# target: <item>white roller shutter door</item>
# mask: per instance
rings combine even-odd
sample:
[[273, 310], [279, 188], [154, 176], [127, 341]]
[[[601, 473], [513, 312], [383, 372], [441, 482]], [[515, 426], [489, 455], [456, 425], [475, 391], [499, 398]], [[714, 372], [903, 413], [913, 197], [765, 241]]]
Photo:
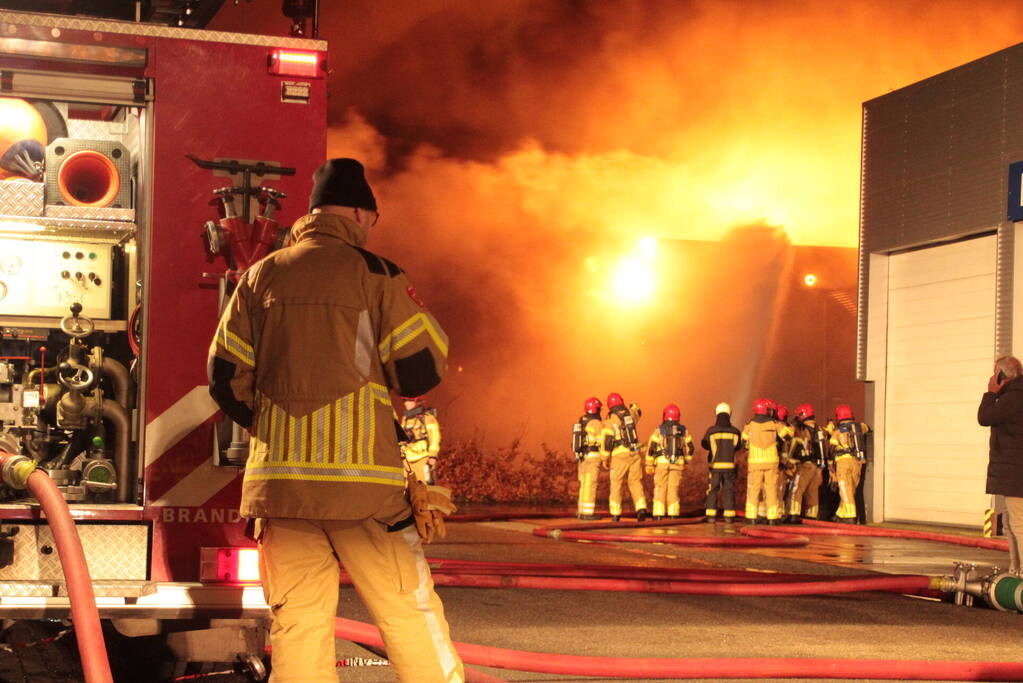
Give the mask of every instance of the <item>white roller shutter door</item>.
[[979, 526], [990, 499], [985, 493], [988, 430], [977, 425], [976, 411], [992, 367], [994, 338], [996, 239], [994, 235], [890, 256], [889, 260], [885, 434], [885, 519]]

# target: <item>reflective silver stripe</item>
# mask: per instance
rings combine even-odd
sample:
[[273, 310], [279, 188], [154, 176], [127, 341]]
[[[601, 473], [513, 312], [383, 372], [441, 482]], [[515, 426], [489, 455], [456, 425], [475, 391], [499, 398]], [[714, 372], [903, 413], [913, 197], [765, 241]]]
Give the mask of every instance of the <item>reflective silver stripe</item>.
[[399, 333], [393, 336], [390, 341], [390, 347], [391, 351], [401, 348], [408, 339], [416, 336], [422, 331], [426, 323], [423, 318], [417, 317], [411, 324]]
[[358, 325], [356, 335], [355, 354], [354, 359], [356, 369], [363, 378], [370, 376], [372, 354], [375, 346], [369, 313], [365, 310], [359, 312]]
[[326, 440], [327, 417], [332, 408], [330, 404], [314, 412], [312, 418], [314, 421], [312, 450], [313, 454], [313, 460], [320, 463], [324, 462], [328, 444]]
[[354, 396], [350, 394], [340, 398], [339, 405], [340, 414], [338, 443], [335, 452], [339, 454], [334, 460], [339, 463], [352, 462], [352, 408]]
[[423, 614], [428, 632], [443, 673], [446, 680], [451, 680], [457, 674], [458, 660], [452, 645], [444, 631], [439, 618], [430, 601], [431, 587], [431, 575], [422, 548], [419, 536], [414, 525], [403, 530], [402, 534], [409, 546], [415, 559], [419, 583], [414, 593], [417, 609]]
[[250, 367], [254, 367], [255, 363], [255, 357], [252, 349], [248, 348], [223, 326], [219, 338], [220, 345], [229, 353]]
[[290, 461], [295, 460], [299, 458], [301, 453], [301, 441], [299, 421], [289, 415], [282, 408], [282, 412], [291, 431], [290, 436], [290, 441], [288, 444], [288, 452], [284, 454], [284, 461]]
[[346, 466], [334, 467], [295, 463], [293, 464], [263, 464], [246, 470], [246, 475], [258, 475], [262, 478], [271, 478], [275, 476], [296, 475], [300, 478], [314, 479], [318, 478], [357, 479], [379, 479], [402, 483], [406, 482], [406, 476], [403, 468], [389, 467], [374, 467], [364, 468], [356, 466]]

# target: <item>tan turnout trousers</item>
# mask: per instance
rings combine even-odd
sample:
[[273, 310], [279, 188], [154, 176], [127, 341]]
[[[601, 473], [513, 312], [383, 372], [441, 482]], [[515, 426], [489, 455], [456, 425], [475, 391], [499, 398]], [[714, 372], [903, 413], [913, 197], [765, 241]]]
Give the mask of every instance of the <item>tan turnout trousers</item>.
[[391, 665], [399, 681], [421, 683], [452, 683], [464, 681], [463, 666], [450, 640], [448, 626], [414, 525], [389, 533], [383, 524], [373, 519], [352, 521], [284, 519], [265, 520], [260, 537], [260, 564], [264, 595], [273, 615], [270, 637], [273, 654], [271, 683], [336, 683], [334, 624], [338, 602], [340, 562], [351, 577], [357, 592], [381, 631]]
[[856, 519], [857, 515], [855, 494], [860, 478], [862, 469], [860, 461], [851, 456], [839, 456], [835, 462], [835, 470], [841, 502], [836, 513], [837, 517], [845, 519]]
[[796, 472], [789, 512], [790, 515], [796, 516], [801, 515], [808, 518], [816, 519], [819, 511], [819, 488], [822, 481], [822, 470], [812, 461], [800, 462]]
[[610, 459], [610, 484], [609, 507], [611, 516], [620, 516], [622, 511], [622, 485], [627, 480], [631, 498], [636, 511], [645, 510], [647, 506], [642, 481], [643, 469], [640, 455], [623, 448], [615, 450]]
[[680, 514], [680, 486], [684, 468], [682, 464], [656, 463], [654, 473], [653, 516], [676, 516]]
[[587, 456], [578, 463], [578, 473], [579, 487], [577, 515], [595, 515], [596, 498], [600, 466], [600, 458], [599, 453]]
[[750, 463], [748, 469], [746, 508], [746, 514], [747, 520], [752, 521], [757, 517], [758, 509], [758, 502], [762, 492], [766, 501], [766, 508], [765, 513], [768, 520], [776, 520], [780, 518], [780, 510], [778, 496], [778, 462]]

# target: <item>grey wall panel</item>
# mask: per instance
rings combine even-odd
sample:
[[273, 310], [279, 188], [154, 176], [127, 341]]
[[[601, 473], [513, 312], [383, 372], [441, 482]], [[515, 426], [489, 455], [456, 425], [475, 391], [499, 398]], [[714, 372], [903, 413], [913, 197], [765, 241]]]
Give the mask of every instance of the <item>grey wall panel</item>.
[[[865, 365], [866, 306], [865, 293], [870, 253], [885, 253], [959, 238], [994, 229], [1006, 220], [1007, 169], [1010, 163], [1023, 160], [1023, 43], [863, 103], [862, 127], [860, 237], [859, 338], [857, 371], [860, 376]], [[1002, 349], [1011, 342], [1002, 324], [996, 344]], [[1004, 295], [1009, 274], [1003, 272], [998, 295]], [[1002, 246], [1003, 268], [1006, 262]]]
[[1022, 73], [1009, 74], [1009, 64], [1023, 66], [1023, 45], [1019, 45], [865, 103], [863, 198], [863, 240], [867, 251], [889, 251], [958, 237], [1001, 224], [1005, 210], [1005, 177], [1010, 156], [1023, 154], [1023, 110], [1015, 100], [1023, 97], [1017, 84]]

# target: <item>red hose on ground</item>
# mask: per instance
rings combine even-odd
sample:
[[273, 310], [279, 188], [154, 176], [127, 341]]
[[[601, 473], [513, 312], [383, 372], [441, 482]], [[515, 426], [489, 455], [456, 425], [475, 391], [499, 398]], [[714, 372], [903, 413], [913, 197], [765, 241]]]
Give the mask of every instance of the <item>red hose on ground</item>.
[[[698, 678], [721, 679], [752, 678], [804, 678], [809, 679], [860, 678], [891, 680], [957, 680], [1016, 681], [1023, 680], [1023, 663], [955, 661], [767, 658], [630, 658], [563, 655], [512, 650], [455, 642], [454, 646], [465, 663], [521, 671], [578, 676], [633, 679], [652, 678]], [[378, 629], [370, 624], [339, 618], [335, 621], [335, 637], [378, 647], [384, 646]]]
[[[582, 531], [564, 531], [565, 527], [536, 527], [532, 532], [534, 536], [568, 540], [607, 541], [649, 543], [660, 543], [698, 547], [794, 547], [806, 545], [811, 541], [808, 537], [790, 533], [761, 538], [749, 536], [745, 537], [701, 536], [645, 536], [621, 534], [610, 534]], [[607, 528], [607, 525], [595, 525], [590, 528]], [[743, 527], [739, 530], [744, 533], [748, 527]]]
[[596, 533], [595, 530], [614, 528], [635, 528], [669, 526], [702, 522], [698, 517], [652, 522], [569, 524], [533, 528], [533, 535], [552, 539], [646, 543], [662, 543], [695, 547], [794, 547], [806, 545], [810, 542], [809, 536], [818, 535], [883, 537], [940, 542], [970, 547], [1008, 552], [1007, 541], [975, 537], [834, 523], [811, 520], [804, 521], [802, 525], [766, 527], [747, 525], [741, 526], [738, 531], [747, 538], [712, 536], [663, 536]]
[[799, 529], [798, 533], [826, 535], [840, 535], [882, 537], [922, 540], [940, 542], [970, 547], [1008, 552], [1008, 542], [1004, 540], [936, 533], [843, 524], [812, 520], [804, 522], [803, 527]]
[[714, 581], [769, 582], [828, 578], [823, 575], [803, 574], [729, 569], [686, 569], [623, 565], [570, 565], [447, 560], [430, 559], [428, 562], [434, 574], [479, 574], [537, 576], [570, 576], [586, 578], [625, 578], [672, 579], [686, 581]]
[[540, 576], [501, 576], [478, 574], [453, 574], [433, 573], [435, 585], [448, 587], [503, 588], [626, 592], [698, 595], [760, 596], [792, 596], [834, 594], [867, 591], [880, 591], [902, 593], [913, 593], [932, 589], [932, 577], [919, 575], [863, 577], [848, 578], [834, 577], [818, 580], [762, 583], [652, 580], [609, 578], [587, 578]]
[[107, 657], [105, 644], [92, 586], [81, 542], [66, 503], [53, 481], [44, 472], [36, 470], [27, 479], [27, 488], [40, 502], [52, 531], [64, 574], [84, 676], [87, 683], [112, 683], [113, 679]]

